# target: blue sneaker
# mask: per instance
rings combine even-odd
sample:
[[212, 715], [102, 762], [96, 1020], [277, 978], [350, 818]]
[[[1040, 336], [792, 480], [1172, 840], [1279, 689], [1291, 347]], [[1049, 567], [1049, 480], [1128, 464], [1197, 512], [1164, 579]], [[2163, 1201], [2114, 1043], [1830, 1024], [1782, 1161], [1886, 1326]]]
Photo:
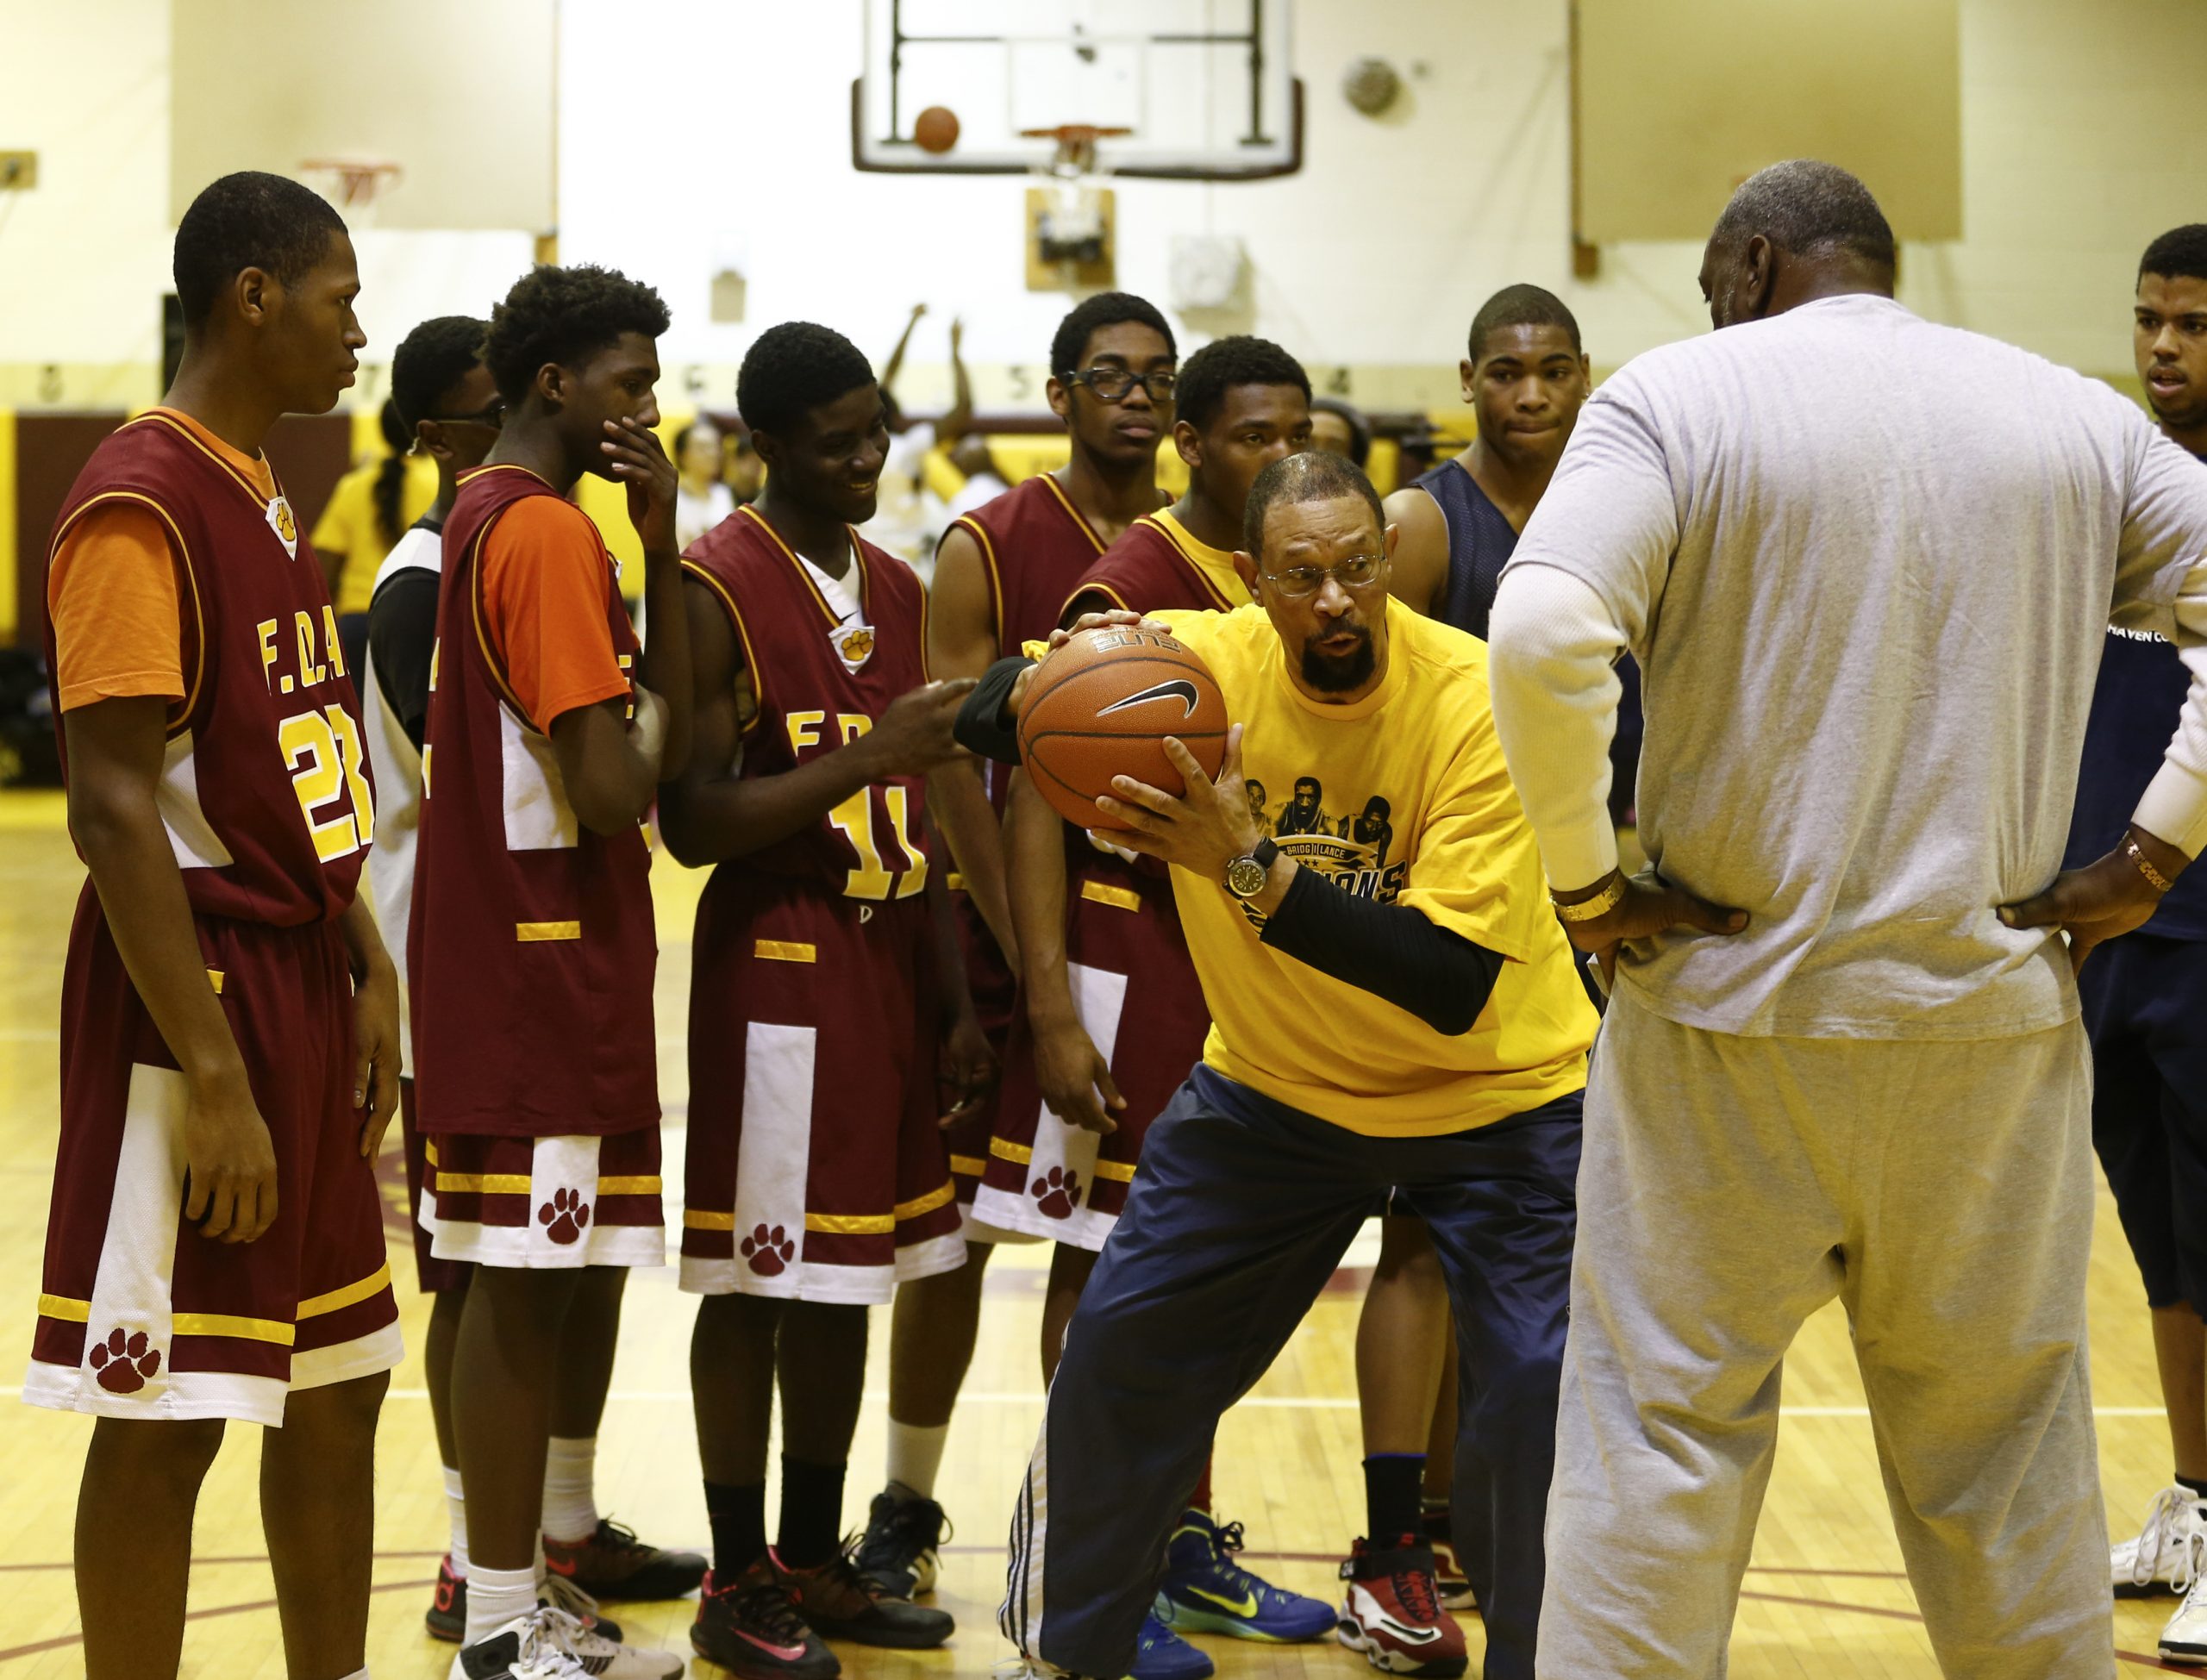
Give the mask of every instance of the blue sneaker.
[[1275, 1588], [1239, 1566], [1232, 1558], [1245, 1544], [1241, 1523], [1219, 1526], [1209, 1514], [1191, 1507], [1169, 1539], [1166, 1574], [1155, 1604], [1158, 1615], [1178, 1630], [1211, 1633], [1263, 1642], [1298, 1642], [1323, 1637], [1334, 1632], [1337, 1619], [1334, 1607], [1326, 1602]]
[[1168, 1628], [1154, 1614], [1145, 1618], [1138, 1643], [1137, 1654], [1129, 1672], [1130, 1680], [1206, 1680], [1215, 1672], [1212, 1660]]

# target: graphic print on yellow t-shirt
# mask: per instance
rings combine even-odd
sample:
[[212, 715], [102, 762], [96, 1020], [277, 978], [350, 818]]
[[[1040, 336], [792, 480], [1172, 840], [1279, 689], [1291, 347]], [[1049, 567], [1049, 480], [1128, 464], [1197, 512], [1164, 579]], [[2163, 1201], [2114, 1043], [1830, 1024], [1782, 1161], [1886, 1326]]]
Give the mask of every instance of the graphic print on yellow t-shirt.
[[1216, 1070], [1277, 1100], [1362, 1134], [1426, 1136], [1491, 1124], [1582, 1088], [1596, 1021], [1551, 904], [1533, 835], [1509, 778], [1491, 717], [1484, 643], [1390, 603], [1387, 670], [1374, 692], [1347, 705], [1317, 703], [1294, 686], [1280, 640], [1262, 609], [1154, 615], [1211, 667], [1231, 719], [1244, 725], [1242, 765], [1253, 812], [1284, 851], [1342, 890], [1416, 909], [1440, 926], [1505, 959], [1490, 999], [1468, 1033], [1438, 1034], [1408, 1011], [1261, 943], [1261, 921], [1216, 881], [1172, 871], [1182, 925], [1214, 1018], [1204, 1060]]

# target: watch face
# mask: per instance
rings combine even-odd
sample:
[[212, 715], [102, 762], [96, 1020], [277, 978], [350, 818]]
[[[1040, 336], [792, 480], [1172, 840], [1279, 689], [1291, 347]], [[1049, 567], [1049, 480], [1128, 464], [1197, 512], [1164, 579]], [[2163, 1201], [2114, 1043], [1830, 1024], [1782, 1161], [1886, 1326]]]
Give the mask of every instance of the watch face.
[[1226, 882], [1229, 890], [1238, 896], [1245, 899], [1254, 897], [1263, 890], [1267, 882], [1269, 872], [1266, 866], [1251, 856], [1233, 859], [1227, 867]]

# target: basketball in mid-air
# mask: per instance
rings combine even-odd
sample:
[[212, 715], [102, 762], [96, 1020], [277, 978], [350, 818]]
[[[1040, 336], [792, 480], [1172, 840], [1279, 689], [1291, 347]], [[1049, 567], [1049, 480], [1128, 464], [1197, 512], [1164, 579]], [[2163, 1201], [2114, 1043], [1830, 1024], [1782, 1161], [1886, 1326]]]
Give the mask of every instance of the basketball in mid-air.
[[960, 132], [960, 122], [954, 112], [945, 107], [938, 105], [928, 107], [919, 112], [914, 122], [913, 140], [923, 151], [936, 154], [947, 153], [955, 147]]
[[1113, 794], [1112, 778], [1122, 774], [1177, 796], [1185, 786], [1163, 748], [1168, 736], [1181, 740], [1205, 772], [1215, 777], [1224, 757], [1229, 721], [1222, 695], [1200, 656], [1162, 631], [1129, 625], [1101, 628], [1078, 634], [1039, 667], [1021, 711], [1018, 734], [1022, 763], [1037, 789], [1063, 817], [1086, 828], [1105, 831], [1127, 828], [1094, 805], [1098, 795]]

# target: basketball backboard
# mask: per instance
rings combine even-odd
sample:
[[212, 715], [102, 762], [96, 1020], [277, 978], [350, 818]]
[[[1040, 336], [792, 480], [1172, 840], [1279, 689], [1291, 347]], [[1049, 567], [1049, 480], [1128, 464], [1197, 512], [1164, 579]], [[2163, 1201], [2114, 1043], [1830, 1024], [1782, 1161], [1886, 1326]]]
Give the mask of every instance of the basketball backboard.
[[[853, 159], [860, 170], [922, 173], [1022, 173], [1048, 170], [1060, 150], [1054, 131], [1066, 123], [1104, 130], [1093, 149], [1099, 171], [1131, 177], [1204, 179], [1253, 178], [1295, 172], [1302, 159], [1301, 83], [1293, 76], [1291, 0], [865, 0], [864, 64], [853, 88]], [[939, 105], [958, 117], [958, 141], [948, 152], [926, 152], [913, 137], [919, 113]]]

